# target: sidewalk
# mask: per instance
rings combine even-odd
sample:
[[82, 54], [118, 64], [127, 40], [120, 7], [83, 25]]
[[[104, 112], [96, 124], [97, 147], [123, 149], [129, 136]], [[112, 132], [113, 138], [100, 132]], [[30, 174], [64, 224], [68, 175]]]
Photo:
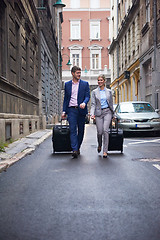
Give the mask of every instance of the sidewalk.
[[0, 173], [7, 170], [7, 168], [14, 164], [14, 163], [18, 161], [35, 150], [37, 146], [50, 136], [52, 135], [52, 130], [50, 129], [46, 129], [44, 130], [40, 130], [29, 135], [24, 138], [23, 138], [12, 143], [7, 147], [5, 148], [5, 152], [0, 152]]

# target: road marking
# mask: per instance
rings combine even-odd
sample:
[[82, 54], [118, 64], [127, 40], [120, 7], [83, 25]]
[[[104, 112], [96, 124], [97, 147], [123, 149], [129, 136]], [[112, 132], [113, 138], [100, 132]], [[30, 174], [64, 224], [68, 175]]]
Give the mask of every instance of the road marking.
[[160, 165], [156, 164], [153, 164], [153, 166], [159, 170], [160, 170]]
[[142, 140], [135, 142], [127, 143], [130, 145], [132, 145], [144, 143], [149, 143], [156, 142], [160, 142], [160, 139], [155, 139], [153, 140]]
[[131, 159], [135, 161], [136, 159], [136, 161], [145, 162], [160, 162], [160, 158], [139, 158], [135, 159]]
[[160, 159], [156, 159], [148, 158], [149, 159], [145, 158], [143, 158], [138, 161], [145, 162], [160, 162]]

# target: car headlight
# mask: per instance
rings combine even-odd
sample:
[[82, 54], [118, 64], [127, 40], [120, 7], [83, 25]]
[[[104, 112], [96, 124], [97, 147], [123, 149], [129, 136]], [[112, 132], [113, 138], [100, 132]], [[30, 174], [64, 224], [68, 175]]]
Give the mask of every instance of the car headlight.
[[119, 119], [119, 121], [117, 122], [122, 123], [131, 123], [133, 121], [130, 119]]
[[151, 122], [160, 122], [160, 118], [154, 118], [149, 121]]

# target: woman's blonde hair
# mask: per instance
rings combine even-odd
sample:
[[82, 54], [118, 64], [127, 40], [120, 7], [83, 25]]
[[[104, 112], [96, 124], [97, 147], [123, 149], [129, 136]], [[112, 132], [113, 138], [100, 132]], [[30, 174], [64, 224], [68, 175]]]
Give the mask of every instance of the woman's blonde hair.
[[104, 82], [106, 80], [105, 76], [102, 74], [101, 74], [97, 77], [97, 81], [100, 77], [103, 78]]

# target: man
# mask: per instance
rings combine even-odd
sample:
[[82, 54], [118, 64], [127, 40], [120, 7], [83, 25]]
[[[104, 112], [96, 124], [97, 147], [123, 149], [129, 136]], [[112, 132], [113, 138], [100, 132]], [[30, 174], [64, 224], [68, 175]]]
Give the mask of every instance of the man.
[[63, 108], [62, 119], [64, 119], [68, 114], [68, 119], [69, 123], [70, 131], [71, 146], [73, 150], [73, 155], [72, 153], [73, 158], [77, 158], [80, 153], [80, 147], [83, 140], [85, 123], [85, 117], [88, 111], [87, 110], [87, 104], [90, 98], [90, 93], [89, 86], [88, 82], [84, 81], [80, 79], [81, 73], [81, 68], [75, 66], [71, 68], [72, 80], [69, 81], [65, 83], [65, 93], [64, 97]]

